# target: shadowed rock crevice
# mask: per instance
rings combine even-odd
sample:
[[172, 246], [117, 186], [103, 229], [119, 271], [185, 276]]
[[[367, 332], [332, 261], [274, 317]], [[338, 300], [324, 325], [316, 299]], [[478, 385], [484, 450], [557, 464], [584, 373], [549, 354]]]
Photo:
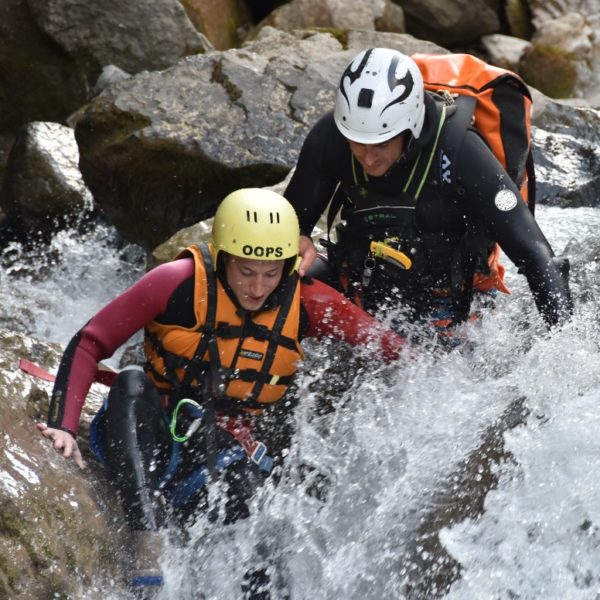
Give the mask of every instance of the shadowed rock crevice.
[[[237, 102], [241, 98], [243, 93], [226, 75], [223, 70], [223, 62], [217, 60], [214, 64], [211, 79], [211, 83], [217, 83], [223, 87], [227, 94], [232, 104]], [[247, 117], [247, 110], [243, 107]]]

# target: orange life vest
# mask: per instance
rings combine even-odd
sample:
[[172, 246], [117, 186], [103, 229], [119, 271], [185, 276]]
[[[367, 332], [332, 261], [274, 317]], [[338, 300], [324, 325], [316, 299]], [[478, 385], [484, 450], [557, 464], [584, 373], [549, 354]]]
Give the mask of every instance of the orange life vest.
[[297, 369], [297, 362], [304, 357], [299, 341], [300, 301], [300, 282], [296, 273], [286, 276], [281, 286], [281, 303], [273, 308], [251, 313], [240, 310], [214, 272], [210, 246], [190, 246], [174, 259], [193, 256], [195, 268], [194, 307], [196, 322], [192, 328], [162, 324], [154, 321], [146, 326], [145, 350], [147, 359], [146, 371], [161, 389], [177, 389], [181, 386], [182, 393], [189, 394], [189, 390], [201, 387], [204, 379], [218, 374], [225, 390], [213, 390], [217, 401], [225, 399], [252, 408], [254, 403], [273, 403], [282, 397], [291, 378]]

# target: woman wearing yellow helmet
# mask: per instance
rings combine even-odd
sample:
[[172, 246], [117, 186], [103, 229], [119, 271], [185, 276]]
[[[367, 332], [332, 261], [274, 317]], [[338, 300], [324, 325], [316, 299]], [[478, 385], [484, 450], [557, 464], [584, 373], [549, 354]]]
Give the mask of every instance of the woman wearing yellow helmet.
[[72, 339], [62, 358], [51, 401], [48, 423], [37, 424], [41, 434], [52, 441], [54, 448], [83, 467], [82, 457], [75, 438], [83, 405], [100, 361], [110, 356], [139, 329], [145, 329], [145, 368], [126, 368], [116, 376], [105, 405], [91, 426], [91, 446], [106, 466], [121, 496], [125, 515], [133, 534], [134, 564], [130, 582], [132, 586], [161, 586], [162, 577], [150, 549], [157, 544], [159, 529], [165, 525], [164, 504], [185, 515], [205, 502], [204, 481], [208, 471], [212, 477], [224, 477], [229, 485], [225, 522], [248, 515], [247, 501], [254, 487], [250, 481], [269, 474], [274, 461], [265, 443], [254, 438], [253, 427], [266, 408], [282, 398], [303, 354], [300, 342], [303, 337], [333, 335], [355, 345], [378, 339], [385, 358], [396, 358], [403, 340], [322, 282], [300, 279], [297, 269], [299, 230], [296, 212], [283, 196], [263, 189], [241, 189], [227, 196], [218, 208], [213, 225], [212, 244], [191, 246], [170, 262], [153, 269], [94, 316]]

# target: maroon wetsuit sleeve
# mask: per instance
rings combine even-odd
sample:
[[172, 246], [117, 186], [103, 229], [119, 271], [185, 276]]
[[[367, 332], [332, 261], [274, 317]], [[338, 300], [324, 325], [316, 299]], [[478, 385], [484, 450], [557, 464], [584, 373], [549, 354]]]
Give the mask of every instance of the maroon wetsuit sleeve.
[[164, 313], [171, 297], [180, 284], [194, 275], [193, 259], [183, 259], [162, 265], [150, 271], [131, 287], [99, 311], [71, 340], [62, 357], [53, 391], [48, 421], [49, 426], [76, 433], [83, 405], [95, 376], [98, 362], [113, 355], [118, 348], [148, 323]]
[[315, 279], [308, 283], [303, 282], [301, 288], [301, 299], [309, 319], [310, 324], [305, 336], [319, 338], [325, 336], [331, 336], [344, 341], [352, 345], [364, 345], [377, 344], [385, 361], [397, 359], [404, 343], [404, 339], [371, 316], [331, 287]]

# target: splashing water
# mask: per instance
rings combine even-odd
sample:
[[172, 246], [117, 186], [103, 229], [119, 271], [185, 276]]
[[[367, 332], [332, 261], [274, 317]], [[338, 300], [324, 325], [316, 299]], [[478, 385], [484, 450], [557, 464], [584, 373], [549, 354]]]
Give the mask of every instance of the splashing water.
[[12, 242], [0, 253], [0, 305], [2, 309], [0, 316], [0, 327], [27, 334], [46, 341], [66, 345], [70, 339], [93, 315], [97, 310], [125, 289], [141, 276], [145, 269], [145, 256], [138, 246], [120, 244], [113, 229], [103, 225], [97, 226], [83, 234], [75, 229], [67, 229], [56, 234], [46, 246], [37, 245], [33, 250], [25, 250], [20, 243]]
[[[267, 566], [273, 586], [272, 598], [338, 598], [351, 599], [448, 598], [593, 599], [600, 595], [600, 520], [599, 495], [600, 357], [596, 297], [598, 292], [600, 244], [595, 238], [600, 222], [600, 210], [539, 208], [536, 216], [557, 254], [566, 249], [572, 260], [572, 287], [577, 309], [573, 320], [560, 331], [548, 333], [539, 317], [525, 281], [506, 260], [512, 295], [497, 298], [497, 307], [478, 321], [462, 326], [465, 345], [449, 352], [428, 351], [386, 366], [373, 351], [351, 351], [337, 343], [306, 341], [307, 358], [296, 383], [295, 432], [279, 484], [269, 480], [254, 496], [250, 518], [217, 528], [202, 516], [190, 528], [185, 542], [173, 541], [163, 559], [167, 583], [159, 598], [239, 598], [243, 574], [254, 566]], [[23, 258], [2, 271], [2, 303], [12, 322], [34, 334], [63, 344], [98, 308], [141, 274], [121, 260], [123, 250], [112, 250], [109, 231], [82, 241], [65, 234], [55, 240], [59, 256], [40, 277], [14, 273]]]

